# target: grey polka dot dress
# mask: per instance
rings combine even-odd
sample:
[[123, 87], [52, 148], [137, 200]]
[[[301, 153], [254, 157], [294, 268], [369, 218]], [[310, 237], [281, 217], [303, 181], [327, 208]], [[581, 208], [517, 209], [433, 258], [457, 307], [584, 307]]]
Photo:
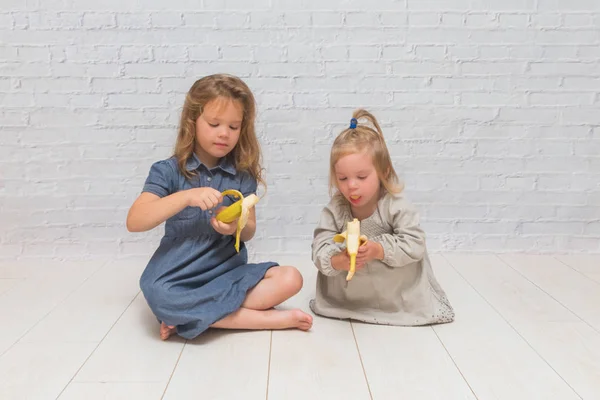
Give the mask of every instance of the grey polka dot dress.
[[370, 240], [381, 244], [384, 250], [384, 260], [372, 260], [363, 268], [357, 271], [351, 281], [346, 281], [346, 272], [333, 269], [331, 265], [331, 257], [344, 249], [333, 241], [333, 236], [345, 230], [347, 222], [353, 219], [348, 202], [340, 195], [334, 196], [322, 212], [319, 224], [315, 230], [312, 251], [313, 260], [318, 269], [316, 296], [309, 304], [314, 313], [324, 316], [343, 319], [352, 319], [375, 324], [400, 325], [410, 326], [444, 323], [454, 321], [454, 311], [445, 293], [435, 278], [426, 248], [424, 233], [420, 227], [418, 214], [412, 205], [401, 195], [384, 194], [378, 203], [377, 210], [369, 217], [361, 221], [361, 232]]

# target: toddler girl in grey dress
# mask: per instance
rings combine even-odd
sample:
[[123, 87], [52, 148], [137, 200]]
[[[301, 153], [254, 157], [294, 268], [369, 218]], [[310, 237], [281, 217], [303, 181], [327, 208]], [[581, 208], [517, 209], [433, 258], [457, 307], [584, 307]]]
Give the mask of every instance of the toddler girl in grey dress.
[[[311, 309], [317, 314], [328, 317], [357, 320], [377, 324], [402, 325], [421, 325], [452, 322], [454, 318], [454, 311], [445, 294], [434, 275], [427, 251], [424, 232], [419, 225], [419, 218], [416, 210], [401, 194], [402, 188], [392, 164], [381, 129], [375, 117], [365, 110], [360, 109], [355, 111], [349, 127], [336, 138], [332, 147], [330, 159], [330, 186], [335, 192], [330, 202], [323, 210], [312, 242], [312, 258], [318, 270], [316, 297], [310, 303]], [[333, 241], [334, 236], [346, 230], [347, 223], [356, 218], [360, 221], [360, 234], [367, 236], [367, 242], [359, 247], [356, 259], [356, 271], [351, 280], [347, 281], [347, 272], [350, 268], [350, 258], [345, 249]]]

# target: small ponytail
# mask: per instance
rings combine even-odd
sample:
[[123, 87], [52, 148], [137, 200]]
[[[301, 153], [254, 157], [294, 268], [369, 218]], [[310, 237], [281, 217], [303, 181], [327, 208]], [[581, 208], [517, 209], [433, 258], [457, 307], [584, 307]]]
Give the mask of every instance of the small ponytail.
[[[330, 190], [332, 194], [337, 187], [335, 177], [335, 166], [339, 159], [347, 155], [360, 152], [367, 150], [371, 152], [373, 163], [377, 171], [382, 187], [388, 192], [393, 194], [401, 192], [403, 188], [395, 171], [392, 164], [390, 155], [386, 145], [382, 130], [376, 118], [369, 112], [364, 109], [357, 109], [353, 113], [350, 126], [340, 133], [336, 138], [332, 146], [330, 158]], [[366, 123], [361, 123], [361, 119], [366, 121]]]

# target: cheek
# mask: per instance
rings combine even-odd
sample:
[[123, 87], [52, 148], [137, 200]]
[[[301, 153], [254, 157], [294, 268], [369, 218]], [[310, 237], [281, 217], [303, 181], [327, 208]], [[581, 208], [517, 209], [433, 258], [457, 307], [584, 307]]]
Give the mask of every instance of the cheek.
[[207, 131], [208, 130], [206, 126], [205, 126], [200, 123], [196, 125], [196, 136], [199, 137], [205, 136]]

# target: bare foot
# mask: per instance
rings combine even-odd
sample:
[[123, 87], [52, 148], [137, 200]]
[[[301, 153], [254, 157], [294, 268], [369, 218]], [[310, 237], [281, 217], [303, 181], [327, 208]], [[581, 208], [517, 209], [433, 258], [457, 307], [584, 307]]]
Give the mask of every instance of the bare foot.
[[160, 336], [162, 340], [167, 340], [170, 336], [176, 332], [176, 330], [175, 326], [167, 326], [163, 321], [160, 326]]
[[214, 328], [227, 329], [275, 330], [295, 328], [306, 331], [312, 327], [313, 317], [299, 309], [285, 310], [270, 309], [266, 310], [254, 310], [243, 307], [210, 326]]
[[294, 309], [292, 310], [287, 310], [275, 311], [281, 319], [280, 318], [281, 327], [278, 329], [296, 328], [304, 331], [308, 331], [312, 327], [313, 317], [299, 309]]

